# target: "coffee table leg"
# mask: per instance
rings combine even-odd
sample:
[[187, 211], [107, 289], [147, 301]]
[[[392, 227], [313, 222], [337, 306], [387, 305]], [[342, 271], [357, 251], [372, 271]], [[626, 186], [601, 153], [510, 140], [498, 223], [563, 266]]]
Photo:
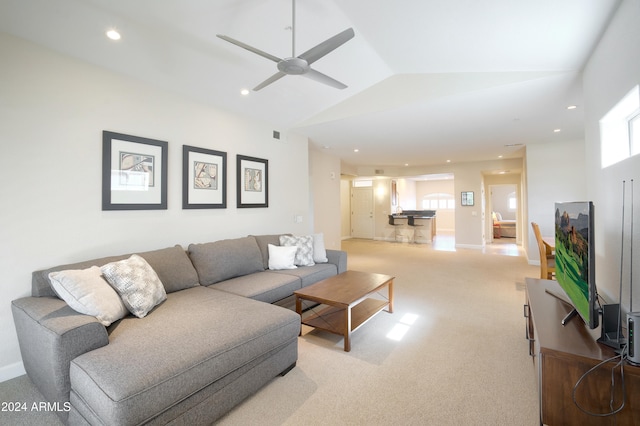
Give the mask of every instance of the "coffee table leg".
[[388, 311], [389, 313], [393, 313], [393, 280], [391, 280], [388, 284], [388, 301], [389, 299]]
[[[302, 308], [301, 299], [297, 296], [299, 295], [295, 295], [296, 308], [296, 312], [301, 316], [302, 312]], [[302, 326], [301, 324], [300, 329], [299, 336], [301, 336], [302, 332]]]
[[351, 306], [344, 309], [345, 314], [344, 329], [344, 351], [349, 352], [351, 348], [350, 336], [351, 334]]

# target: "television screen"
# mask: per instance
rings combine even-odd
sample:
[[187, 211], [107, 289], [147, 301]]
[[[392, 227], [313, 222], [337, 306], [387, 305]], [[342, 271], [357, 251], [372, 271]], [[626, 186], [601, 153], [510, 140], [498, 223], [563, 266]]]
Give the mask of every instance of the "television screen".
[[573, 304], [576, 310], [591, 329], [598, 327], [597, 291], [595, 283], [594, 215], [593, 202], [569, 202], [555, 204], [555, 251], [556, 279]]

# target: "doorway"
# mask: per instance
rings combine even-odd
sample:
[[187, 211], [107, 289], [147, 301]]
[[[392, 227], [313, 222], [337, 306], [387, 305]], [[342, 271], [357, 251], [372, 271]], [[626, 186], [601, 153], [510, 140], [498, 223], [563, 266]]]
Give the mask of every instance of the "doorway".
[[520, 233], [519, 226], [519, 204], [517, 188], [516, 184], [489, 185], [490, 194], [491, 224], [492, 230], [489, 234], [491, 243], [497, 243], [518, 244], [518, 237]]

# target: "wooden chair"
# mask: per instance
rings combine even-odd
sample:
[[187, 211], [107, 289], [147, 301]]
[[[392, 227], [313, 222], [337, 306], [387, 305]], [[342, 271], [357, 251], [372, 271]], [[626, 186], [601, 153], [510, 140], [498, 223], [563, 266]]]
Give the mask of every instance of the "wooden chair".
[[536, 238], [539, 249], [540, 259], [540, 268], [541, 272], [540, 279], [554, 279], [555, 269], [555, 255], [544, 242], [541, 235], [538, 224], [534, 222], [531, 223]]

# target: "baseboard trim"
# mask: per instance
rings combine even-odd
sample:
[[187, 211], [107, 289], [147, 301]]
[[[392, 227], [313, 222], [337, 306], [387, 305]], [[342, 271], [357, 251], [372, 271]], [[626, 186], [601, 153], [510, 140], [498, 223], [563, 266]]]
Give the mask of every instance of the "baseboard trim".
[[0, 367], [0, 382], [3, 382], [25, 374], [26, 374], [23, 363], [18, 361], [17, 363], [11, 364], [6, 366]]
[[456, 244], [455, 247], [458, 248], [477, 249], [484, 249], [485, 247], [484, 245], [480, 245], [464, 244]]

